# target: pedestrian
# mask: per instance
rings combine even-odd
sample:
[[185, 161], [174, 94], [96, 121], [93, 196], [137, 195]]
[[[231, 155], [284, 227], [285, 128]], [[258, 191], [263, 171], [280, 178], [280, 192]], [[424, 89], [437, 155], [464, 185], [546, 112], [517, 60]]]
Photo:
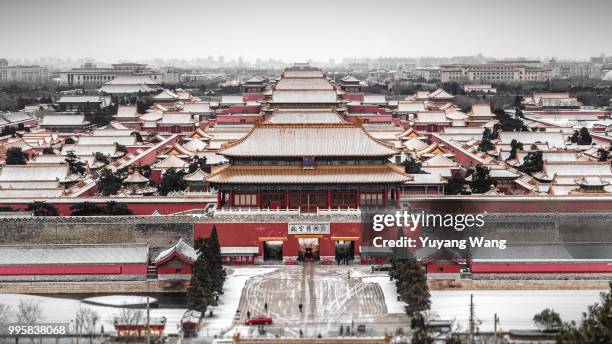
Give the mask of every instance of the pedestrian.
[[303, 307], [302, 303], [301, 302], [298, 306], [300, 314], [301, 312], [302, 314]]
[[302, 338], [303, 338], [303, 332], [301, 328], [299, 331], [299, 337]]
[[249, 318], [250, 320], [250, 315], [251, 315], [250, 311], [247, 311], [246, 315], [248, 320]]
[[266, 303], [264, 303], [264, 308], [266, 313], [268, 310], [268, 304]]
[[343, 325], [340, 325], [340, 329], [339, 333], [341, 337], [343, 334], [343, 328], [344, 330]]

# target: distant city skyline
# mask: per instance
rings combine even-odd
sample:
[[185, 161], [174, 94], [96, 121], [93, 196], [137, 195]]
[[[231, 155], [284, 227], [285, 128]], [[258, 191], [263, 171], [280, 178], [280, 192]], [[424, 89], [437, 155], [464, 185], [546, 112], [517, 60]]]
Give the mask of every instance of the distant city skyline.
[[515, 1], [492, 2], [482, 0], [458, 1], [440, 0], [433, 3], [417, 1], [383, 0], [368, 2], [311, 0], [306, 2], [270, 0], [260, 2], [237, 0], [231, 2], [186, 0], [178, 2], [154, 0], [106, 1], [102, 3], [84, 0], [7, 0], [0, 5], [3, 14], [0, 22], [1, 56], [13, 60], [32, 60], [51, 57], [94, 60], [110, 63], [120, 61], [141, 61], [147, 59], [172, 59], [191, 60], [222, 56], [229, 60], [255, 61], [272, 59], [287, 62], [314, 60], [340, 62], [345, 58], [364, 58], [393, 57], [402, 58], [472, 56], [480, 54], [493, 58], [523, 57], [583, 60], [602, 54], [612, 55], [612, 47], [609, 43], [612, 31], [607, 18], [612, 11], [612, 2], [604, 0], [574, 1], [565, 0]]

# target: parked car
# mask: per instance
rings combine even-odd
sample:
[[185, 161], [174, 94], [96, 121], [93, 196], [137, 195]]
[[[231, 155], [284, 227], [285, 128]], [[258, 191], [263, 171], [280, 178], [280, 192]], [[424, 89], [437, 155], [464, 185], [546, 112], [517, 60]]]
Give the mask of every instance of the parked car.
[[372, 267], [372, 271], [390, 271], [391, 269], [391, 265], [389, 264], [384, 264], [380, 265], [373, 265]]
[[258, 315], [246, 320], [245, 324], [248, 325], [268, 325], [272, 324], [273, 321], [271, 317], [264, 315]]

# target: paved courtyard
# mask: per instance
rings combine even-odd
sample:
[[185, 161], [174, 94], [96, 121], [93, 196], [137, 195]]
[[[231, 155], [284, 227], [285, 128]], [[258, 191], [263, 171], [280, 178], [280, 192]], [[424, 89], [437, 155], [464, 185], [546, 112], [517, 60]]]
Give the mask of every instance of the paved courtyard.
[[[285, 266], [272, 272], [250, 278], [243, 289], [239, 305], [240, 319], [235, 321], [236, 328], [246, 335], [252, 335], [258, 329], [254, 326], [248, 327], [243, 326], [248, 310], [252, 317], [259, 314], [267, 314], [273, 318], [274, 325], [266, 327], [268, 335], [299, 336], [300, 329], [305, 337], [313, 337], [320, 334], [325, 337], [339, 335], [341, 326], [345, 327], [342, 334], [346, 334], [346, 327], [353, 325], [352, 332], [357, 335], [357, 325], [366, 324], [366, 333], [382, 334], [385, 328], [392, 329], [407, 324], [405, 316], [395, 314], [389, 316], [382, 289], [378, 283], [364, 282], [361, 278], [372, 275], [368, 267], [354, 266], [320, 265], [316, 263], [308, 263], [300, 266]], [[298, 308], [302, 303], [302, 313]]]

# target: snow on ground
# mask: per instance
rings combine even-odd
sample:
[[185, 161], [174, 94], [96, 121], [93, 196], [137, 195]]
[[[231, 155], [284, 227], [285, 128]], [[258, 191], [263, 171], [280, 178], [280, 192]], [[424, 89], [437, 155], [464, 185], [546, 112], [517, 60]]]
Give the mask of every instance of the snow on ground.
[[470, 294], [474, 295], [475, 312], [478, 320], [482, 322], [479, 327], [481, 331], [492, 331], [494, 315], [496, 312], [500, 318], [502, 329], [506, 330], [513, 329], [531, 329], [536, 328], [532, 320], [534, 315], [546, 308], [550, 308], [559, 313], [563, 321], [579, 321], [583, 312], [587, 311], [587, 306], [598, 302], [600, 291], [594, 290], [465, 290], [454, 290], [452, 291], [431, 291], [432, 301], [431, 311], [438, 314], [442, 320], [455, 320], [465, 331], [468, 327]]
[[[81, 307], [89, 308], [97, 312], [100, 318], [99, 325], [96, 326], [99, 332], [101, 324], [104, 328], [105, 333], [114, 332], [113, 319], [120, 313], [120, 308], [85, 304], [78, 300], [61, 298], [55, 298], [21, 294], [0, 294], [0, 304], [4, 304], [9, 306], [12, 313], [16, 311], [21, 300], [33, 300], [39, 303], [42, 310], [43, 317], [42, 322], [53, 323], [68, 323], [75, 318], [76, 311]], [[152, 318], [160, 318], [163, 316], [167, 318], [166, 329], [166, 333], [171, 334], [177, 333], [181, 319], [186, 309], [177, 309], [153, 308], [150, 312]]]
[[204, 336], [213, 334], [220, 331], [231, 328], [234, 317], [239, 304], [243, 289], [246, 282], [249, 278], [272, 272], [278, 269], [269, 267], [262, 268], [250, 267], [232, 267], [232, 272], [228, 275], [224, 285], [224, 294], [220, 296], [219, 305], [214, 308], [214, 316], [211, 318], [205, 318], [205, 327], [202, 328], [200, 333]]
[[377, 276], [362, 278], [362, 281], [368, 283], [375, 283], [379, 284], [383, 292], [384, 297], [387, 310], [388, 314], [404, 314], [405, 310], [404, 311], [405, 303], [397, 299], [398, 295], [396, 289], [395, 281], [391, 281], [388, 275], [383, 275], [381, 276]]
[[[100, 296], [87, 298], [82, 301], [93, 303], [100, 305], [112, 306], [116, 306], [118, 307], [122, 306], [139, 305], [146, 305], [147, 301], [147, 296], [118, 295], [111, 295], [109, 296]], [[158, 300], [149, 296], [149, 303], [154, 303]]]

